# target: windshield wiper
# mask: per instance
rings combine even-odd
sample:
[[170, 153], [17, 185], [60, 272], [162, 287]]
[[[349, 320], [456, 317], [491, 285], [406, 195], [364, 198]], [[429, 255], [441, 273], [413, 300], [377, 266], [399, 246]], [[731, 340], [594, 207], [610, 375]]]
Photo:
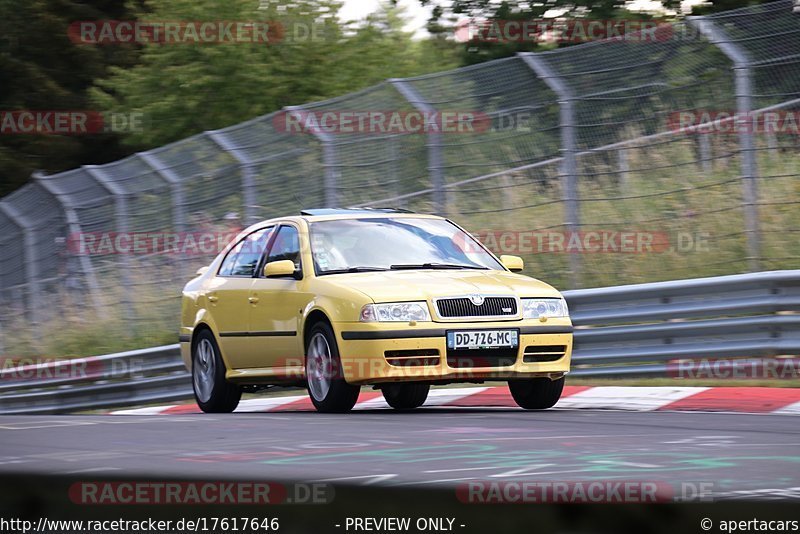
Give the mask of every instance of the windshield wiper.
[[328, 270], [320, 272], [320, 275], [335, 274], [350, 273], [371, 272], [384, 271], [389, 270], [384, 267], [357, 266], [356, 266], [351, 267], [340, 269]]
[[402, 270], [425, 269], [471, 269], [488, 270], [488, 267], [472, 265], [441, 263], [422, 263], [420, 264], [399, 264], [391, 265], [391, 270]]

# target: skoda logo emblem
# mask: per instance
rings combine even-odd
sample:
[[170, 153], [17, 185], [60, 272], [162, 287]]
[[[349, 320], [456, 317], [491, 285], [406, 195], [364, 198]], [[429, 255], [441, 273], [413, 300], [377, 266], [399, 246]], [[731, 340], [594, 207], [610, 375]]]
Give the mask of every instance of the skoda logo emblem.
[[469, 296], [469, 299], [472, 304], [476, 306], [481, 306], [484, 302], [484, 297], [480, 295], [476, 294], [474, 294]]

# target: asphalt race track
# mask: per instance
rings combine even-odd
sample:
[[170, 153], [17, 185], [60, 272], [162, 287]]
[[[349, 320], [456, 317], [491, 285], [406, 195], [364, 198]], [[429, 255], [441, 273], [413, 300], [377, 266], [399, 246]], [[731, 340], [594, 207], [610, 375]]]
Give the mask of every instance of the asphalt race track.
[[0, 416], [0, 475], [48, 475], [78, 477], [137, 477], [176, 478], [322, 481], [362, 486], [447, 488], [472, 480], [493, 481], [542, 481], [643, 480], [711, 489], [713, 500], [744, 499], [800, 499], [800, 430], [793, 416], [713, 413], [637, 412], [557, 409], [543, 412], [525, 412], [516, 409], [423, 408], [409, 414], [376, 409], [335, 416], [305, 412], [154, 416]]

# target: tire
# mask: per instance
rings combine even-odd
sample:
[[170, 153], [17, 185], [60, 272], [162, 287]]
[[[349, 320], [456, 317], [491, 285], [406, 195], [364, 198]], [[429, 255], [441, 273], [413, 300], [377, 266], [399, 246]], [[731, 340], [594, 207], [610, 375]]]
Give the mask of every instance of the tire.
[[195, 399], [197, 404], [204, 413], [229, 413], [235, 410], [240, 400], [242, 391], [240, 387], [227, 381], [225, 377], [226, 368], [221, 356], [218, 345], [212, 332], [208, 330], [203, 330], [198, 334], [192, 349], [192, 380]]
[[387, 403], [393, 408], [397, 410], [412, 410], [423, 405], [427, 398], [430, 389], [430, 385], [426, 383], [395, 383], [385, 385], [381, 388], [384, 397]]
[[308, 392], [312, 402], [318, 412], [327, 413], [342, 413], [349, 412], [357, 402], [361, 387], [346, 383], [342, 368], [338, 348], [332, 328], [327, 323], [319, 322], [312, 326], [309, 336], [306, 351], [306, 380]]
[[565, 376], [555, 381], [546, 377], [539, 378], [516, 380], [509, 380], [509, 387], [511, 394], [517, 404], [522, 408], [530, 410], [540, 410], [550, 408], [556, 404], [561, 396], [565, 381]]

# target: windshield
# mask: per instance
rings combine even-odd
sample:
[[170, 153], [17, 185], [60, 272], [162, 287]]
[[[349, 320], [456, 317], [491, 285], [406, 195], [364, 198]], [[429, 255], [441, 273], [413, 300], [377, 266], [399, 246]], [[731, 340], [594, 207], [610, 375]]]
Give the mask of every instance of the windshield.
[[503, 266], [481, 247], [476, 240], [447, 220], [420, 218], [388, 218], [347, 219], [315, 222], [310, 225], [312, 253], [317, 274], [382, 270], [419, 269], [486, 269], [503, 270]]

